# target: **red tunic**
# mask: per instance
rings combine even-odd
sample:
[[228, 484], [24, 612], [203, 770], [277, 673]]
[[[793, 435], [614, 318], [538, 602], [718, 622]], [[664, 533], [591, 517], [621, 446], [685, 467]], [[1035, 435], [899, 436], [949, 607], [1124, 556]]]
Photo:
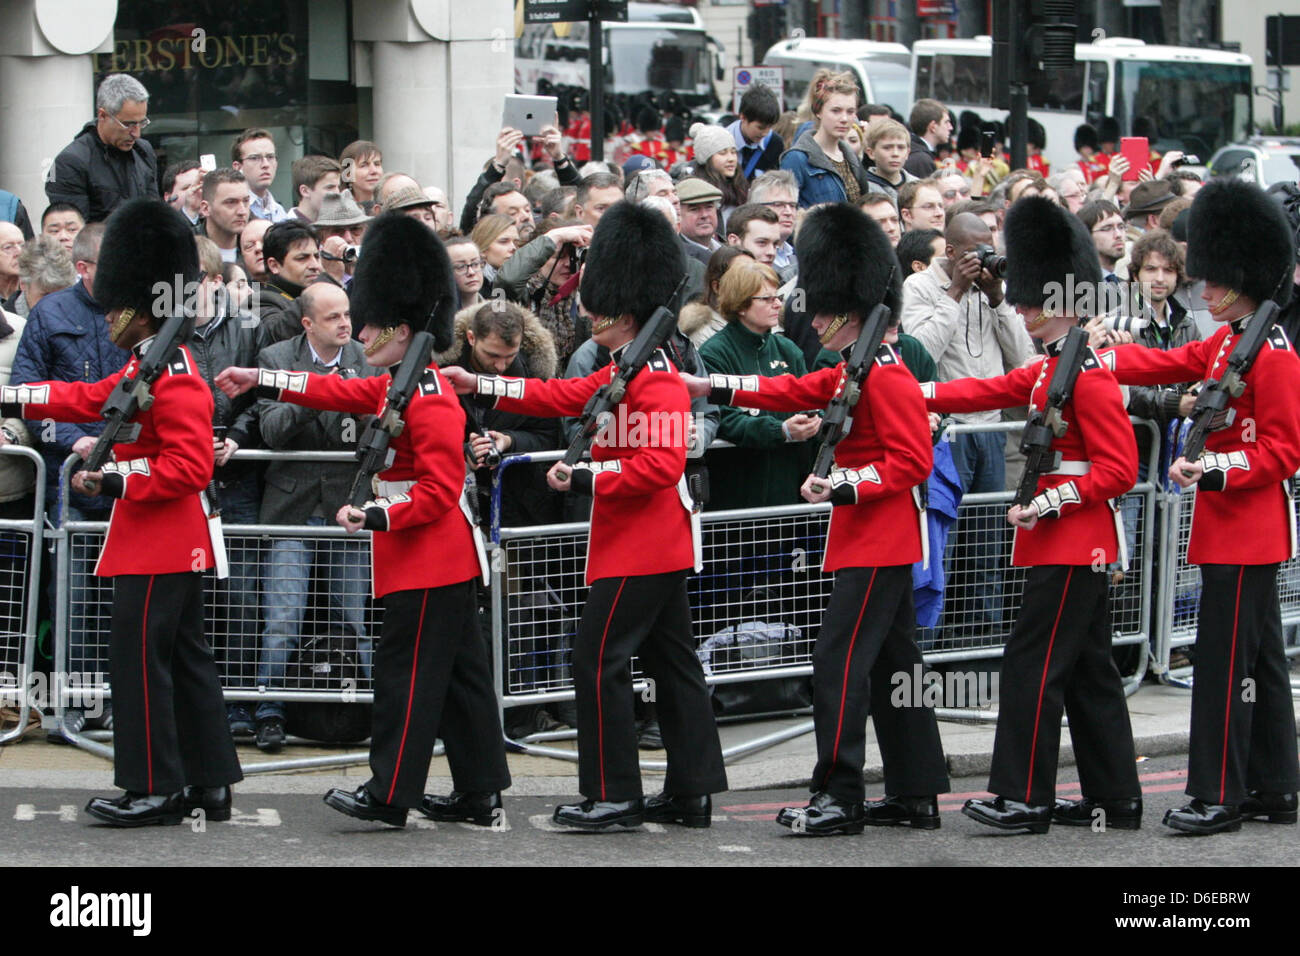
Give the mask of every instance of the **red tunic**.
[[[848, 567], [879, 567], [912, 564], [923, 558], [919, 511], [912, 489], [926, 481], [934, 463], [930, 432], [922, 397], [916, 381], [890, 346], [883, 346], [876, 359], [877, 366], [867, 377], [848, 432], [835, 449], [836, 467], [831, 476], [833, 507], [823, 567], [827, 573]], [[775, 377], [711, 375], [714, 399], [724, 403], [775, 411], [796, 411], [826, 406], [844, 386], [844, 363], [800, 377], [786, 374]]]
[[[606, 577], [660, 574], [692, 568], [695, 562], [690, 513], [679, 490], [685, 467], [691, 399], [675, 368], [661, 349], [631, 382], [607, 440], [599, 439], [591, 447], [592, 463], [579, 469], [589, 472], [593, 501], [586, 571], [587, 584]], [[612, 363], [582, 378], [548, 380], [479, 376], [479, 394], [495, 396], [497, 408], [526, 415], [545, 416], [579, 416], [589, 398], [600, 386], [611, 382], [616, 366]], [[575, 470], [574, 487], [586, 487]]]
[[[1071, 396], [1061, 414], [1068, 427], [1065, 436], [1053, 440], [1052, 447], [1062, 453], [1061, 472], [1039, 478], [1035, 500], [1041, 518], [1031, 530], [1016, 528], [1012, 562], [1017, 566], [1110, 564], [1119, 560], [1121, 538], [1116, 525], [1116, 508], [1112, 501], [1129, 491], [1137, 480], [1137, 453], [1134, 435], [1116, 379], [1096, 353], [1090, 350]], [[1031, 410], [1044, 407], [1057, 359], [1054, 351], [1034, 365], [989, 379], [970, 378], [922, 385], [930, 411], [969, 412], [1029, 404]]]
[[[214, 566], [207, 517], [199, 496], [212, 479], [214, 463], [212, 422], [213, 397], [184, 345], [153, 387], [154, 403], [134, 419], [142, 428], [136, 442], [118, 444], [114, 451], [116, 461], [105, 464], [103, 493], [115, 498], [105, 542], [94, 573], [101, 576], [161, 574], [202, 571]], [[22, 404], [21, 418], [79, 422], [96, 421], [106, 400], [123, 375], [132, 375], [143, 350], [139, 345], [123, 370], [98, 382], [46, 382], [0, 389], [0, 402]]]
[[[1246, 387], [1240, 397], [1230, 399], [1229, 406], [1235, 416], [1226, 426], [1208, 435], [1202, 462], [1207, 468], [1195, 499], [1188, 559], [1193, 564], [1259, 565], [1282, 562], [1295, 555], [1295, 519], [1288, 481], [1300, 467], [1300, 361], [1282, 329], [1275, 327], [1245, 379]], [[1163, 384], [1222, 377], [1238, 331], [1225, 324], [1210, 338], [1164, 352], [1135, 345], [1114, 348], [1115, 376], [1124, 384]]]
[[[397, 591], [431, 588], [463, 582], [481, 573], [470, 517], [461, 506], [466, 472], [463, 448], [465, 414], [451, 387], [431, 364], [405, 412], [403, 432], [392, 440], [393, 464], [379, 475], [379, 496], [366, 503], [367, 527], [372, 527], [372, 588], [375, 598]], [[316, 409], [349, 412], [360, 415], [382, 413], [392, 376], [386, 374], [365, 379], [262, 369], [258, 383], [266, 396]]]
[[1050, 165], [1041, 153], [1028, 155], [1026, 162], [1026, 168], [1041, 175], [1045, 178], [1050, 175]]

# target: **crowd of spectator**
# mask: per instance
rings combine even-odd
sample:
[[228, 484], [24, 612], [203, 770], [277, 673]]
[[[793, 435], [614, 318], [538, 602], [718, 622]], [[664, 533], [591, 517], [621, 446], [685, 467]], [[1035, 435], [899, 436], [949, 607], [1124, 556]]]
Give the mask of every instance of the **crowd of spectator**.
[[[270, 131], [253, 127], [236, 137], [228, 164], [206, 171], [192, 158], [178, 159], [160, 174], [148, 139], [148, 92], [131, 76], [111, 75], [97, 89], [96, 115], [58, 156], [36, 236], [20, 203], [0, 229], [0, 366], [13, 384], [49, 379], [95, 381], [120, 369], [127, 356], [110, 343], [93, 287], [103, 220], [125, 200], [143, 195], [166, 201], [192, 221], [205, 273], [190, 348], [208, 381], [226, 365], [253, 365], [345, 375], [373, 375], [352, 335], [347, 293], [371, 216], [394, 210], [421, 220], [446, 243], [459, 296], [455, 347], [439, 361], [489, 372], [541, 377], [583, 374], [607, 359], [595, 347], [577, 289], [585, 252], [602, 214], [622, 200], [662, 211], [679, 234], [688, 280], [673, 303], [681, 332], [669, 346], [683, 368], [741, 374], [799, 374], [833, 361], [789, 300], [801, 267], [793, 243], [806, 210], [821, 203], [853, 202], [880, 225], [896, 250], [903, 287], [900, 351], [918, 379], [1000, 375], [1032, 358], [1035, 349], [983, 254], [1001, 252], [1001, 223], [1008, 207], [1026, 195], [1044, 195], [1076, 214], [1092, 234], [1106, 281], [1134, 294], [1148, 320], [1138, 338], [1162, 349], [1200, 336], [1200, 300], [1183, 271], [1187, 208], [1201, 181], [1168, 153], [1130, 182], [1123, 157], [1103, 151], [1097, 131], [1082, 126], [1076, 136], [1079, 162], [1052, 174], [1041, 155], [1043, 131], [1031, 129], [1030, 167], [1011, 171], [998, 130], [931, 100], [918, 101], [905, 120], [886, 106], [861, 103], [852, 76], [822, 71], [813, 79], [803, 111], [786, 113], [772, 90], [754, 86], [727, 123], [690, 125], [647, 108], [618, 143], [617, 162], [590, 163], [554, 125], [530, 142], [517, 130], [502, 129], [457, 217], [445, 189], [385, 167], [381, 144], [357, 140], [335, 157], [309, 153], [292, 161], [292, 196], [271, 195], [280, 160]], [[365, 568], [320, 539], [277, 540], [269, 553], [231, 555], [228, 682], [276, 687], [300, 642], [312, 576], [326, 580], [335, 632], [350, 639], [363, 672], [371, 654], [363, 619]], [[347, 489], [351, 465], [281, 462], [258, 468], [235, 454], [241, 448], [348, 451], [358, 439], [357, 423], [338, 415], [264, 402], [233, 403], [214, 388], [217, 482], [225, 521], [237, 524], [325, 525]], [[792, 415], [714, 409], [699, 402], [691, 457], [711, 472], [709, 509], [796, 503], [821, 424], [815, 410]], [[110, 502], [74, 494], [61, 502], [57, 475], [66, 456], [88, 452], [100, 426], [0, 422], [0, 442], [37, 446], [47, 464], [46, 505], [50, 515], [104, 520]], [[565, 434], [551, 423], [468, 406], [467, 461], [482, 490], [490, 484], [490, 455], [560, 448]], [[971, 524], [957, 535], [968, 586], [946, 620], [974, 630], [1002, 627], [999, 536]], [[1004, 491], [1016, 482], [1003, 434], [960, 436], [950, 447], [964, 492]], [[569, 513], [535, 472], [521, 467], [508, 484], [506, 523], [546, 523]], [[272, 752], [285, 741], [284, 706], [270, 700], [254, 708], [231, 705], [230, 726]], [[1185, 389], [1133, 389], [1130, 410], [1163, 424], [1189, 409]], [[6, 458], [0, 471], [0, 509], [19, 512], [32, 495]], [[1088, 327], [1098, 345], [1123, 338], [1097, 319]], [[991, 157], [980, 141], [988, 131], [999, 137]], [[974, 424], [998, 420], [988, 413], [959, 417]], [[715, 437], [732, 445], [706, 450]]]

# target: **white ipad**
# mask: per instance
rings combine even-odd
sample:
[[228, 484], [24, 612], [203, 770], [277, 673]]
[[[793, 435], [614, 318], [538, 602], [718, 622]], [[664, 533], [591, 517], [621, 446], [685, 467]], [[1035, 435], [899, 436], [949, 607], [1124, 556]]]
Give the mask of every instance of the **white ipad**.
[[515, 95], [510, 94], [505, 97], [502, 128], [508, 127], [516, 129], [528, 137], [541, 135], [542, 127], [554, 123], [557, 105], [557, 97], [549, 96]]

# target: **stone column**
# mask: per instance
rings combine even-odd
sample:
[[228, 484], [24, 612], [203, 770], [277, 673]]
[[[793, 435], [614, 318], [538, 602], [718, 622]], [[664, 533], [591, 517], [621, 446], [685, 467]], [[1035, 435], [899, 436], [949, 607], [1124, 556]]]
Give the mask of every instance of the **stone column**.
[[509, 4], [473, 5], [445, 0], [388, 0], [354, 6], [354, 40], [369, 45], [374, 124], [373, 139], [383, 148], [385, 169], [407, 172], [425, 186], [439, 186], [449, 192], [457, 219], [465, 197], [493, 152], [500, 127], [504, 95], [513, 91], [513, 28]]
[[93, 53], [111, 51], [117, 4], [111, 0], [8, 0], [0, 5], [0, 130], [0, 187], [19, 195], [36, 226], [47, 203], [42, 179], [58, 154], [94, 114]]

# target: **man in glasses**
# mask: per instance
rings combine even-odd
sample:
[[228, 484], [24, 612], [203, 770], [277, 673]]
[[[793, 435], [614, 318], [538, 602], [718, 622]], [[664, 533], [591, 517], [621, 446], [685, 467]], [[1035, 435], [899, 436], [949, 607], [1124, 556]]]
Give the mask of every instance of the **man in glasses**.
[[1127, 273], [1121, 274], [1117, 267], [1126, 256], [1126, 235], [1123, 217], [1118, 207], [1106, 199], [1087, 203], [1080, 209], [1077, 215], [1091, 233], [1102, 268], [1103, 281], [1120, 285]]
[[45, 189], [50, 203], [70, 203], [79, 210], [87, 223], [103, 221], [118, 206], [132, 198], [158, 198], [158, 175], [154, 148], [142, 137], [149, 123], [147, 112], [149, 93], [139, 81], [126, 74], [113, 74], [102, 80], [96, 95], [96, 119], [86, 124], [69, 145], [60, 152], [46, 178]]

